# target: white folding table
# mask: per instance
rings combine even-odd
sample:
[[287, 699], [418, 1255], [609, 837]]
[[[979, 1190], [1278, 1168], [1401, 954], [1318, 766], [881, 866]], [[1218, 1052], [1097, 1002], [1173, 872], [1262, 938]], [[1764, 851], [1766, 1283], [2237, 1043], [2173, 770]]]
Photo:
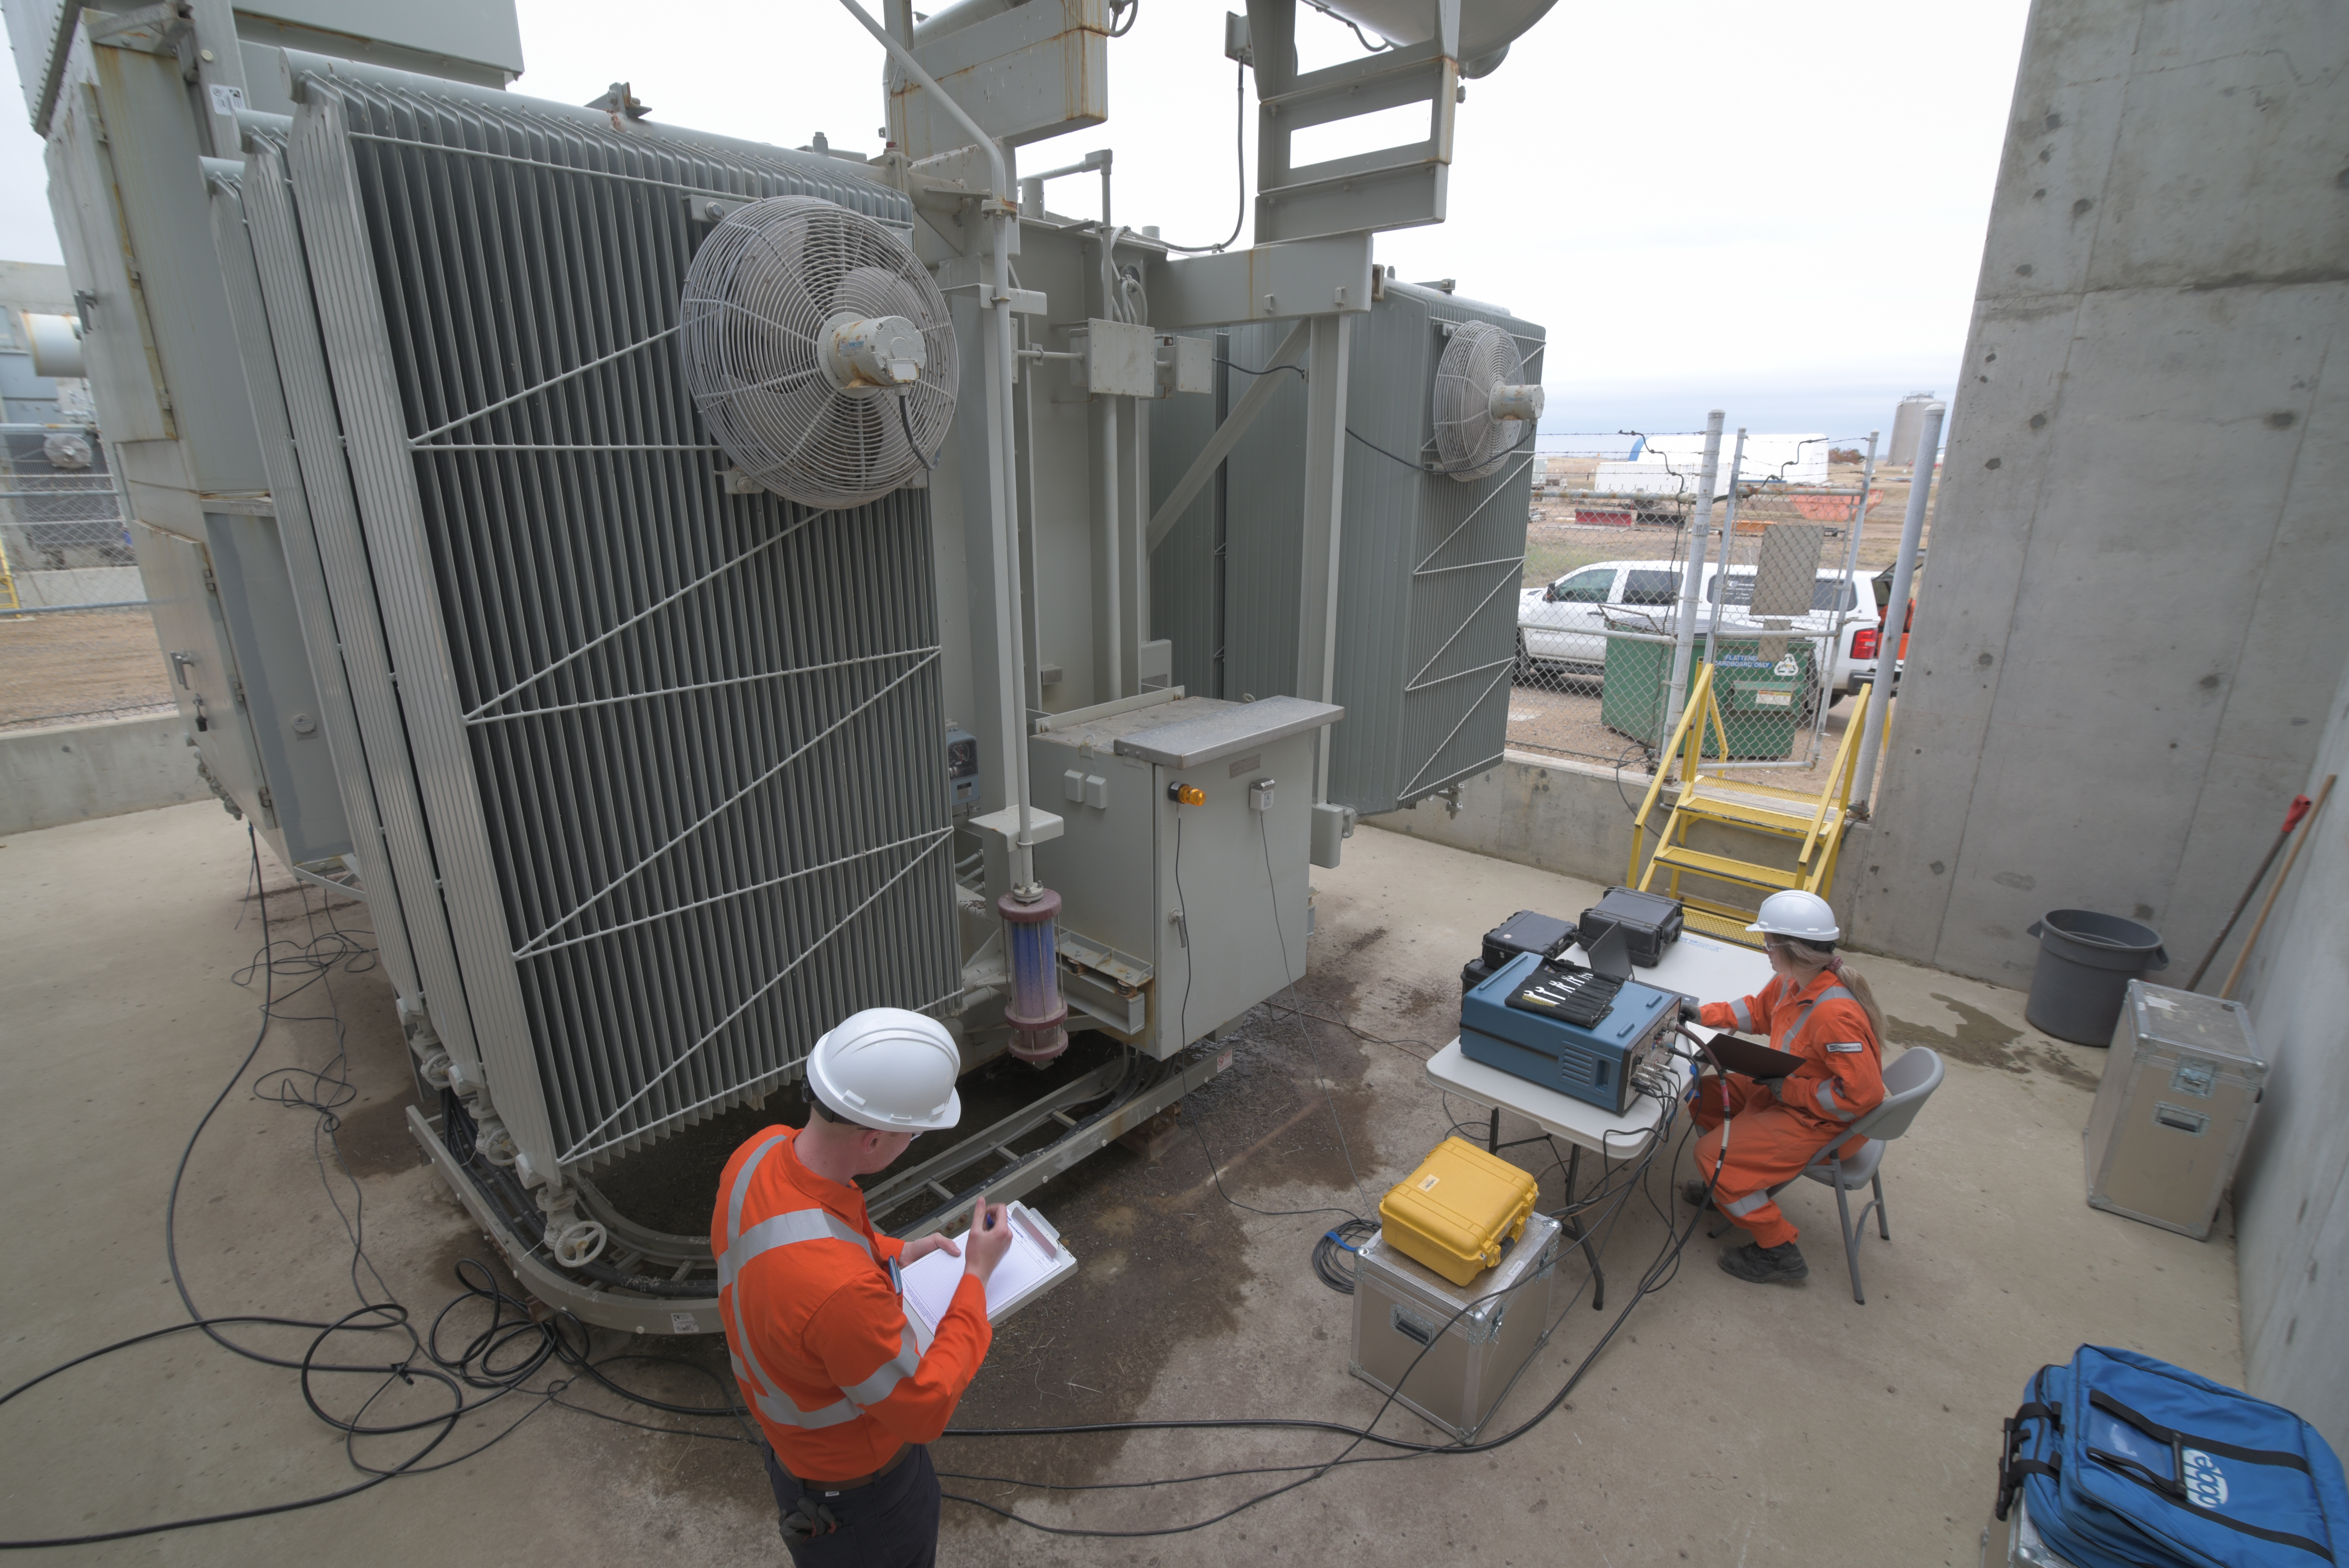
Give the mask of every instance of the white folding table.
[[[1498, 1150], [1499, 1113], [1503, 1109], [1529, 1119], [1545, 1133], [1568, 1140], [1569, 1149], [1565, 1193], [1570, 1209], [1582, 1150], [1588, 1149], [1608, 1159], [1628, 1159], [1646, 1151], [1664, 1117], [1664, 1103], [1644, 1093], [1619, 1114], [1466, 1057], [1456, 1037], [1424, 1065], [1427, 1078], [1443, 1091], [1459, 1096], [1489, 1110], [1487, 1149]], [[1637, 982], [1710, 1001], [1725, 1000], [1759, 992], [1772, 975], [1767, 959], [1760, 952], [1691, 933], [1669, 946], [1657, 966], [1635, 970]], [[1578, 1220], [1567, 1219], [1569, 1237], [1581, 1244], [1594, 1274], [1593, 1309], [1603, 1307], [1604, 1282], [1596, 1253]], [[1676, 1094], [1686, 1091], [1689, 1069], [1677, 1058], [1671, 1059]], [[1578, 963], [1587, 959], [1579, 945], [1566, 952]]]

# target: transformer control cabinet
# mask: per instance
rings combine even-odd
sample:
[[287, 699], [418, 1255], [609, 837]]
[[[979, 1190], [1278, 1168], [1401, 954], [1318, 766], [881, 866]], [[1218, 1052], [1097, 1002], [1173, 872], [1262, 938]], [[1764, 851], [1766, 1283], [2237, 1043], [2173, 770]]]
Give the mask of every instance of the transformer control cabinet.
[[1621, 983], [1605, 1014], [1588, 1026], [1511, 1006], [1508, 998], [1530, 979], [1544, 961], [1529, 952], [1513, 959], [1464, 996], [1460, 1036], [1463, 1053], [1471, 1059], [1619, 1114], [1628, 1109], [1638, 1090], [1636, 1079], [1651, 1060], [1661, 1066], [1677, 1023], [1679, 995], [1630, 981]]

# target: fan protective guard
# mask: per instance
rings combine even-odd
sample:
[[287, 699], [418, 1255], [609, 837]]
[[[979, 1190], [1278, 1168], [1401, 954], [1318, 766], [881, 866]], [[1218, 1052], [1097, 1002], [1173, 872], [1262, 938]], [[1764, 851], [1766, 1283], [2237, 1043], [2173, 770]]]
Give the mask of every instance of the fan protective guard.
[[734, 464], [761, 485], [804, 505], [827, 509], [860, 506], [891, 492], [934, 463], [953, 418], [959, 371], [957, 343], [942, 294], [912, 250], [883, 224], [831, 201], [805, 196], [777, 196], [752, 202], [724, 216], [702, 242], [688, 270], [681, 295], [679, 348], [688, 389], [716, 440]]
[[1439, 363], [1434, 380], [1433, 415], [1442, 471], [1462, 483], [1479, 481], [1498, 470], [1508, 453], [1521, 444], [1537, 421], [1544, 402], [1541, 387], [1523, 384], [1524, 360], [1512, 334], [1488, 322], [1472, 321], [1455, 327]]

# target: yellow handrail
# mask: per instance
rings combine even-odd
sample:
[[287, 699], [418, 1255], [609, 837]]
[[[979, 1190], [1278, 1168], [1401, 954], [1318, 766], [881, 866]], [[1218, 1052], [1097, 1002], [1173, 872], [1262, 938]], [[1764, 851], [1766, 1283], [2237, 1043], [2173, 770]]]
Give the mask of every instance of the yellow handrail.
[[1798, 864], [1807, 864], [1831, 806], [1839, 810], [1847, 804], [1848, 786], [1856, 766], [1857, 739], [1864, 727], [1865, 716], [1875, 691], [1873, 682], [1863, 687], [1847, 721], [1847, 728], [1798, 858]]
[[[1659, 798], [1670, 771], [1669, 759], [1680, 749], [1682, 738], [1692, 720], [1701, 725], [1704, 714], [1712, 707], [1711, 684], [1713, 665], [1700, 663], [1693, 665], [1689, 694], [1680, 718], [1665, 746], [1660, 750], [1658, 769], [1635, 817], [1630, 858], [1625, 884], [1637, 885], [1645, 824]], [[1684, 771], [1684, 784], [1694, 776], [1693, 761]]]

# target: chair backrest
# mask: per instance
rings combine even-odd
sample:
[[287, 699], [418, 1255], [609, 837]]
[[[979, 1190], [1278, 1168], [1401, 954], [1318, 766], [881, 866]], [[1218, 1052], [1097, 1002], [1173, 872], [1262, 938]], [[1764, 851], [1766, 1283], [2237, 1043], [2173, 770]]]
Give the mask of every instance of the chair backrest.
[[1883, 1070], [1886, 1097], [1877, 1109], [1853, 1125], [1852, 1132], [1882, 1141], [1897, 1139], [1906, 1132], [1928, 1098], [1942, 1082], [1946, 1069], [1941, 1058], [1930, 1048], [1912, 1046]]

